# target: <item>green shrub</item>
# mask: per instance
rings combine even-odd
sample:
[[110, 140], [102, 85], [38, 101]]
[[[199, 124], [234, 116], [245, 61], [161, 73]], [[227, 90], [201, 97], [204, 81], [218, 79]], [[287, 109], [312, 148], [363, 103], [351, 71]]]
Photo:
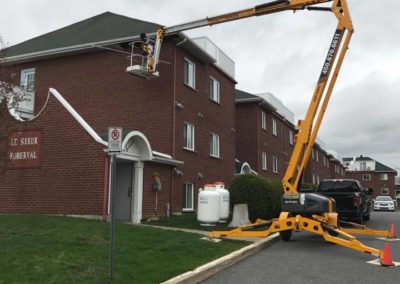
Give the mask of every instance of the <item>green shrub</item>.
[[300, 186], [299, 192], [315, 192], [317, 188], [317, 185], [310, 183], [302, 183]]
[[277, 217], [280, 212], [280, 199], [283, 193], [283, 189], [281, 181], [270, 181], [263, 177], [249, 174], [250, 175], [242, 175], [235, 177], [232, 181], [230, 188], [230, 195], [231, 207], [235, 204], [248, 204], [249, 214], [249, 218], [253, 221], [258, 218], [269, 219]]

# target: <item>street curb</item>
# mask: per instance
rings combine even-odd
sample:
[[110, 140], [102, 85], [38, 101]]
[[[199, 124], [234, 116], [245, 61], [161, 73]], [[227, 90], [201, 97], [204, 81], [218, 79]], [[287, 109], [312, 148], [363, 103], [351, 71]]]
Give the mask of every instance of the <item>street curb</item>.
[[280, 240], [278, 232], [268, 237], [258, 241], [241, 249], [201, 266], [191, 271], [182, 274], [161, 283], [166, 284], [186, 283], [190, 284], [194, 283], [198, 283], [206, 279], [231, 266], [253, 254], [260, 251], [274, 243]]

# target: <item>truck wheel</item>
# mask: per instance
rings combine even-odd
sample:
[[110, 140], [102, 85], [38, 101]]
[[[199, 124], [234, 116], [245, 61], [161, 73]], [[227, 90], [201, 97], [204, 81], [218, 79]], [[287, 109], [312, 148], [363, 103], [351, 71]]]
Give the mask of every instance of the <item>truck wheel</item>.
[[368, 209], [368, 211], [366, 215], [364, 216], [364, 220], [370, 220], [370, 209]]
[[282, 240], [286, 242], [290, 241], [292, 236], [292, 230], [286, 230], [284, 231], [280, 231], [279, 233], [281, 237]]
[[363, 223], [364, 225], [364, 219], [363, 210], [361, 207], [360, 210], [359, 217], [357, 218], [357, 222], [362, 225]]

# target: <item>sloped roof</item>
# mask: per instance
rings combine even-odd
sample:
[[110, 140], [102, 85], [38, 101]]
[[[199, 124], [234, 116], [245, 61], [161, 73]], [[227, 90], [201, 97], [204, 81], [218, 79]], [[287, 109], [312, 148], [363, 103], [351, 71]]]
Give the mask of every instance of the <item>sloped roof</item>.
[[247, 99], [254, 99], [260, 101], [262, 101], [262, 98], [260, 97], [249, 93], [238, 89], [235, 89], [235, 98], [236, 100]]
[[383, 164], [376, 161], [375, 170], [377, 172], [393, 172], [398, 173], [395, 170]]
[[155, 23], [147, 22], [108, 12], [106, 12], [87, 19], [45, 34], [26, 41], [3, 50], [4, 53], [2, 57], [12, 57], [20, 55], [39, 52], [49, 50], [100, 42], [123, 38], [134, 37], [143, 33], [147, 33], [156, 32], [161, 25]]
[[263, 98], [259, 96], [252, 94], [249, 93], [241, 90], [235, 89], [235, 100], [236, 104], [245, 103], [254, 103], [252, 102], [258, 103], [266, 108], [275, 112], [276, 112], [277, 109]]

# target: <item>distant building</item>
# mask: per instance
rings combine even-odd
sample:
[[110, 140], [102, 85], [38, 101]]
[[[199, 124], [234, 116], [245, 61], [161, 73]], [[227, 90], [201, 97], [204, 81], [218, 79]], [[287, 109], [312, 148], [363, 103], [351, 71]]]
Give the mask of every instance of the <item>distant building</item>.
[[361, 155], [358, 157], [351, 157], [343, 158], [343, 162], [346, 168], [346, 177], [357, 179], [361, 182], [364, 187], [371, 187], [374, 191], [373, 196], [375, 197], [379, 195], [388, 195], [394, 197], [396, 193], [395, 178], [397, 172], [393, 169], [369, 157], [365, 157]]

